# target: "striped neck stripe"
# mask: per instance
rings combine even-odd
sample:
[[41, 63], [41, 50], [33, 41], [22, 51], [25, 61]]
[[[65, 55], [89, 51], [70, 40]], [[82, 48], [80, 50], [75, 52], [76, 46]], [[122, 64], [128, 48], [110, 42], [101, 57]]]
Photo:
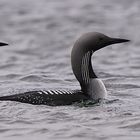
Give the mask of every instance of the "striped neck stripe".
[[89, 72], [89, 64], [91, 55], [90, 52], [87, 52], [82, 59], [81, 71], [82, 73], [82, 78], [85, 84], [88, 84], [90, 79]]

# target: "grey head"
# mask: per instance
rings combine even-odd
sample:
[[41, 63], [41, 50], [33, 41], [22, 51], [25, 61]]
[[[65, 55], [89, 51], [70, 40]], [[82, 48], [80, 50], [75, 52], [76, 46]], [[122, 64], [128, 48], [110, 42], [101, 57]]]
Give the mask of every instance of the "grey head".
[[75, 46], [79, 47], [80, 46], [83, 51], [90, 51], [94, 52], [109, 45], [110, 45], [118, 43], [128, 42], [130, 40], [118, 38], [112, 38], [105, 35], [101, 33], [95, 32], [88, 32], [90, 33], [86, 33], [81, 36], [75, 43], [74, 48]]
[[74, 74], [79, 82], [81, 86], [81, 88], [84, 92], [88, 89], [91, 79], [96, 78], [97, 78], [96, 74], [94, 72], [93, 67], [92, 69], [91, 57], [94, 52], [109, 45], [115, 44], [118, 43], [128, 42], [130, 40], [118, 38], [112, 38], [105, 35], [101, 33], [95, 32], [90, 32], [81, 36], [75, 43], [72, 50], [71, 55], [71, 59], [72, 69]]

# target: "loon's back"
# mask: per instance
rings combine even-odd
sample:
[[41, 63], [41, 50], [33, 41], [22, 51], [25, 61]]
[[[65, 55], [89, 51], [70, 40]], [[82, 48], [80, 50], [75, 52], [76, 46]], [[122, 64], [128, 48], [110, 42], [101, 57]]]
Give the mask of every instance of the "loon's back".
[[75, 102], [83, 101], [88, 99], [88, 96], [85, 96], [82, 91], [78, 90], [41, 90], [39, 91], [31, 91], [19, 94], [12, 95], [0, 97], [0, 101], [15, 101], [19, 102], [32, 104], [37, 105], [48, 105], [52, 106], [65, 105], [69, 105]]

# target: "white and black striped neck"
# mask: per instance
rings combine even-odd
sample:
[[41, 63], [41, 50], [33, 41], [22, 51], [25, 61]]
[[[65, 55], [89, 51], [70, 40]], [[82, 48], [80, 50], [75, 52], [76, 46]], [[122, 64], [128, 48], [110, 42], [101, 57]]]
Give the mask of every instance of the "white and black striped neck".
[[82, 91], [87, 92], [87, 89], [90, 83], [90, 80], [96, 78], [97, 78], [96, 74], [95, 74], [93, 69], [92, 66], [91, 58], [93, 53], [92, 51], [87, 51], [86, 53], [82, 52], [81, 53], [80, 47], [78, 48], [73, 48], [71, 56], [72, 68], [75, 75], [81, 86]]
[[91, 78], [97, 78], [97, 77], [93, 70], [92, 65], [91, 59], [92, 55], [92, 52], [89, 51], [86, 53], [85, 54], [82, 58], [81, 63], [81, 70], [82, 82], [84, 85], [88, 85], [90, 81]]

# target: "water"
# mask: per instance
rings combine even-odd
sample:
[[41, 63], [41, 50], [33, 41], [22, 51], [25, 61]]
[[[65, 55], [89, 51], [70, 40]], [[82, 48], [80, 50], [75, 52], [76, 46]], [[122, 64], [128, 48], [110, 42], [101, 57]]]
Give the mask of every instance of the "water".
[[140, 134], [140, 75], [140, 43], [139, 39], [140, 35], [140, 16], [140, 1], [136, 0], [82, 0], [19, 0], [0, 0], [0, 40], [11, 44], [0, 49], [0, 96], [38, 89], [59, 88], [80, 89], [79, 85], [72, 72], [70, 62], [70, 54], [73, 43], [81, 34], [90, 31], [97, 31], [113, 37], [120, 37], [133, 40], [128, 44], [121, 44], [109, 46], [95, 53], [93, 60], [93, 66], [97, 75], [104, 81], [108, 91], [108, 99], [116, 101], [104, 103], [95, 106], [83, 107], [74, 105], [72, 106], [52, 107], [46, 106], [37, 106], [13, 102], [0, 102], [0, 139], [16, 140], [18, 139], [23, 140], [27, 139], [34, 140], [42, 139], [61, 140], [67, 139], [72, 140], [103, 140], [133, 140], [139, 140]]

